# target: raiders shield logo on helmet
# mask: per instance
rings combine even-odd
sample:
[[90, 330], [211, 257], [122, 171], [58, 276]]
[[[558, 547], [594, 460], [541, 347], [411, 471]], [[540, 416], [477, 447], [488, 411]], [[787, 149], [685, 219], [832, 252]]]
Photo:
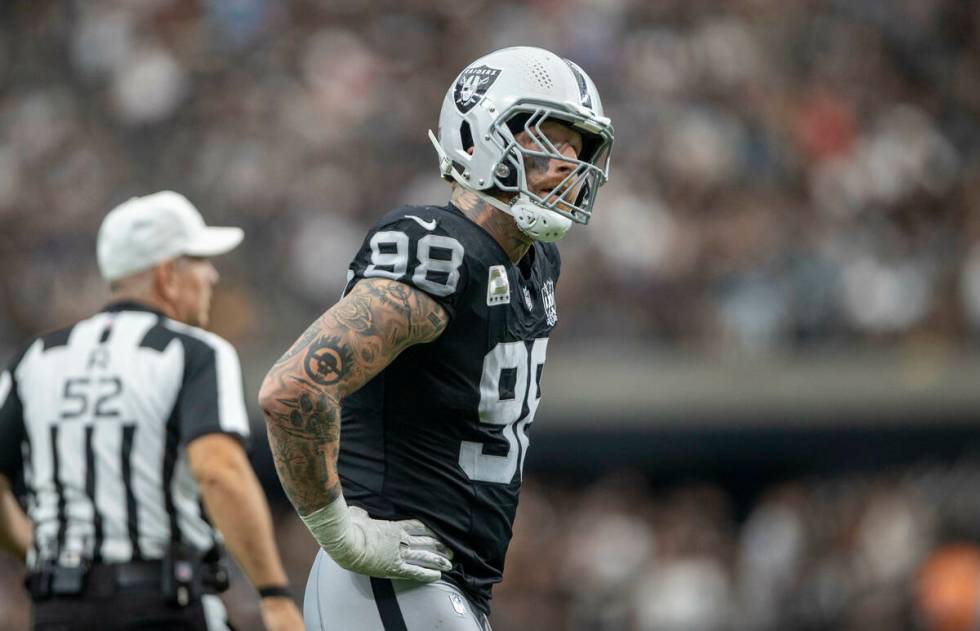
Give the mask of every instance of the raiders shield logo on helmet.
[[465, 69], [457, 79], [454, 90], [454, 99], [457, 107], [461, 113], [466, 113], [476, 105], [500, 74], [500, 70], [481, 65], [476, 67]]

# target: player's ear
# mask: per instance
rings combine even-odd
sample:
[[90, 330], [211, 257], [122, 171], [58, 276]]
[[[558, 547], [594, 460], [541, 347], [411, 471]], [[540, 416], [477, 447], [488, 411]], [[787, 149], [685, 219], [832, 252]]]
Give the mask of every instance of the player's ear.
[[154, 292], [166, 302], [169, 304], [177, 300], [179, 292], [176, 264], [175, 260], [170, 259], [157, 264], [153, 269], [153, 282]]

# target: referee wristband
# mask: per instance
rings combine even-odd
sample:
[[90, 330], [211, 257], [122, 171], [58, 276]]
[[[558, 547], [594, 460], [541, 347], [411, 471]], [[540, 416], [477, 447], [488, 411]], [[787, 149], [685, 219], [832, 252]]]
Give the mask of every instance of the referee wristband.
[[273, 586], [264, 586], [257, 588], [260, 598], [277, 597], [293, 598], [288, 586], [271, 585]]

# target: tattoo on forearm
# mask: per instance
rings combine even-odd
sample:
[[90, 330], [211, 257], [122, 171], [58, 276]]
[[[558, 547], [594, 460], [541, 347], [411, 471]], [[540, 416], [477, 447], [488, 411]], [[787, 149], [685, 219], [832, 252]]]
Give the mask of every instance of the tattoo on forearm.
[[401, 283], [380, 279], [367, 279], [358, 283], [348, 295], [311, 325], [271, 369], [262, 386], [262, 405], [275, 464], [285, 492], [300, 514], [306, 515], [333, 501], [341, 493], [336, 464], [339, 451], [341, 399], [361, 387], [386, 367], [404, 349], [415, 344], [430, 342], [441, 334], [448, 322], [445, 312], [428, 296]]

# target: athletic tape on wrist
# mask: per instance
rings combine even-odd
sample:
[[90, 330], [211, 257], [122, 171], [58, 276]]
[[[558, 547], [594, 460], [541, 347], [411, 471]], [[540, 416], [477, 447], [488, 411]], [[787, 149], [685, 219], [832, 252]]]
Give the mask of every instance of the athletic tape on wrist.
[[350, 514], [344, 496], [342, 494], [332, 502], [308, 515], [299, 515], [316, 541], [328, 552], [333, 551], [344, 538], [350, 527]]

